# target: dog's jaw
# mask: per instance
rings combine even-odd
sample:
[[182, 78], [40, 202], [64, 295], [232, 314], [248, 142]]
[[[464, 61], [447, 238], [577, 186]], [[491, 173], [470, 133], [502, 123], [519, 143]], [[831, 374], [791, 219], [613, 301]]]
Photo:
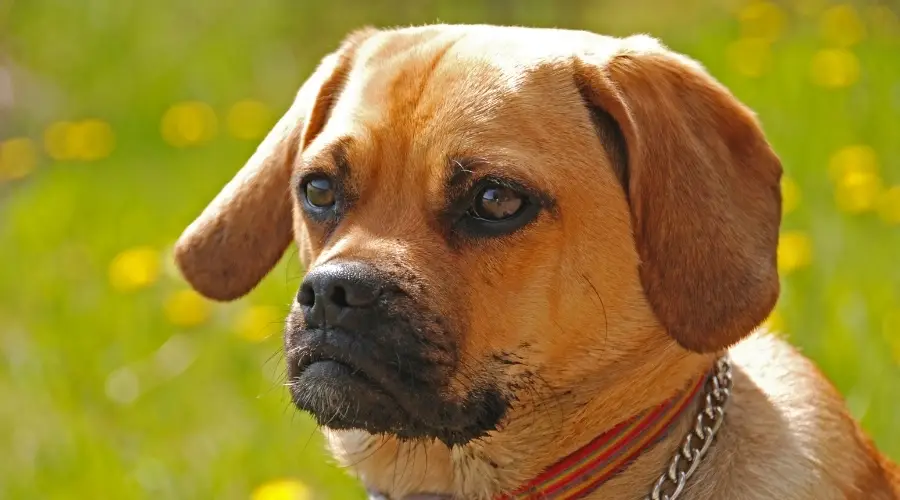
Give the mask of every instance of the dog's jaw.
[[[510, 410], [510, 414], [500, 430], [461, 446], [448, 447], [437, 440], [404, 440], [388, 435], [376, 435], [360, 430], [324, 429], [329, 450], [339, 463], [351, 469], [367, 488], [397, 499], [422, 492], [450, 495], [454, 498], [493, 499], [499, 492], [511, 490], [532, 479], [548, 466], [581, 447], [619, 421], [626, 419], [642, 408], [657, 404], [667, 396], [677, 393], [690, 379], [688, 374], [701, 374], [709, 367], [711, 357], [683, 353], [674, 357], [670, 342], [647, 341], [644, 345], [649, 354], [647, 360], [632, 367], [623, 376], [642, 382], [633, 386], [626, 384], [597, 390], [581, 399], [553, 401], [553, 406], [523, 397]], [[690, 407], [677, 422], [669, 436], [634, 467], [630, 467], [626, 476], [643, 488], [661, 473], [660, 464], [664, 464], [689, 428], [694, 409]], [[544, 419], [534, 419], [538, 407], [548, 408]], [[664, 366], [651, 362], [651, 358], [668, 360]], [[660, 392], [649, 391], [651, 386]], [[605, 498], [601, 492], [597, 498]]]
[[464, 445], [496, 431], [508, 410], [512, 394], [498, 380], [483, 376], [484, 382], [451, 389], [454, 380], [470, 378], [460, 372], [455, 329], [408, 293], [396, 291], [384, 293], [354, 328], [328, 325], [309, 328], [303, 313], [296, 304], [287, 320], [284, 337], [290, 389], [294, 404], [301, 410], [311, 413], [320, 426], [336, 430], [362, 430], [374, 435], [388, 434], [397, 439], [410, 441], [437, 440], [449, 447]]

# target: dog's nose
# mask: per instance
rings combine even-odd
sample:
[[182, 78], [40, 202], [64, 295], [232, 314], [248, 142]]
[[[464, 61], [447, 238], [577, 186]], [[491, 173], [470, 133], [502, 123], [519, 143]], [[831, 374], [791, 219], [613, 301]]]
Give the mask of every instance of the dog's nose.
[[381, 295], [382, 285], [374, 269], [366, 264], [358, 263], [337, 263], [321, 266], [308, 272], [304, 279], [296, 300], [302, 308], [308, 327], [320, 327], [329, 326], [343, 328], [358, 328], [360, 320]]

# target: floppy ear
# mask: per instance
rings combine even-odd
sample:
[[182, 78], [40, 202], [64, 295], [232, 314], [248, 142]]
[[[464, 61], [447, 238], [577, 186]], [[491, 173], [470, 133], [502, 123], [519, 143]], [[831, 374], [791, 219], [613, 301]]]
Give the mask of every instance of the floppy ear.
[[631, 208], [634, 236], [640, 259], [639, 275], [646, 297], [660, 322], [680, 345], [696, 352], [714, 352], [735, 343], [764, 321], [780, 295], [776, 257], [781, 211], [781, 163], [766, 140], [754, 114], [692, 60], [669, 51], [647, 36], [637, 36], [624, 39], [622, 49], [611, 55], [587, 55], [576, 60], [576, 82], [588, 104], [611, 115], [620, 129], [624, 144], [625, 175], [621, 175]]
[[308, 143], [323, 127], [331, 107], [342, 87], [356, 47], [376, 30], [364, 29], [351, 34], [337, 51], [325, 57], [312, 75], [301, 87], [292, 105], [271, 131], [245, 165], [180, 237], [175, 246], [175, 259], [180, 270], [192, 287], [206, 297], [217, 300], [234, 300], [251, 291], [277, 263], [292, 240], [292, 205], [289, 190], [292, 165], [302, 145]]

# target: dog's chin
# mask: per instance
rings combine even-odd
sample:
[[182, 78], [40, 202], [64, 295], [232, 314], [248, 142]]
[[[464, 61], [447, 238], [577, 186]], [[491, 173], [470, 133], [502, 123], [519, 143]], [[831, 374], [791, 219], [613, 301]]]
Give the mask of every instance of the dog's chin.
[[387, 435], [402, 440], [439, 440], [449, 447], [460, 446], [484, 437], [497, 428], [507, 410], [509, 404], [499, 391], [490, 389], [473, 391], [463, 402], [446, 402], [435, 396], [421, 393], [412, 397], [398, 396], [359, 370], [338, 360], [320, 360], [308, 364], [293, 380], [291, 387], [292, 399], [297, 408], [311, 414], [320, 426], [335, 430], [362, 430], [374, 435]]
[[373, 433], [400, 433], [408, 426], [405, 422], [409, 419], [393, 398], [380, 386], [362, 372], [344, 363], [334, 360], [321, 360], [309, 364], [291, 384], [292, 399], [299, 409], [311, 413], [316, 419], [319, 425], [335, 429], [364, 429]]

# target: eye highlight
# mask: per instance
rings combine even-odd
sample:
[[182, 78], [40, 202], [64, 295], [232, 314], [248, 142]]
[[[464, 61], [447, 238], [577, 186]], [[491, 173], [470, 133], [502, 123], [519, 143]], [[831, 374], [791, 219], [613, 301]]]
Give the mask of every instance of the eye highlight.
[[325, 209], [333, 207], [336, 201], [336, 195], [334, 183], [330, 178], [322, 176], [318, 176], [308, 179], [303, 183], [302, 190], [306, 201], [309, 205], [318, 209]]
[[472, 188], [467, 196], [460, 198], [458, 218], [455, 225], [456, 231], [471, 237], [498, 237], [510, 234], [524, 227], [536, 219], [543, 206], [540, 198], [529, 190], [510, 182], [492, 179], [485, 179]]
[[469, 212], [474, 217], [488, 221], [497, 221], [509, 218], [515, 216], [526, 204], [528, 200], [526, 196], [508, 187], [497, 185], [488, 185], [479, 191]]

